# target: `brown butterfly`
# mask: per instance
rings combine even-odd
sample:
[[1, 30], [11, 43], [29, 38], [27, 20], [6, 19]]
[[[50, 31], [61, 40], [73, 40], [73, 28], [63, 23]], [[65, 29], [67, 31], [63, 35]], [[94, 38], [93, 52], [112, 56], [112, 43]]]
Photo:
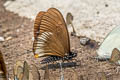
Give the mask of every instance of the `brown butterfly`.
[[3, 56], [0, 50], [0, 80], [7, 80], [7, 73], [6, 66], [4, 62]]
[[118, 61], [119, 59], [120, 61], [120, 51], [116, 48], [114, 48], [112, 52], [111, 59], [110, 57], [110, 62], [117, 63]]
[[67, 60], [72, 59], [72, 58], [77, 56], [77, 53], [74, 53], [70, 51], [70, 41], [68, 31], [66, 25], [66, 24], [62, 15], [56, 8], [51, 8], [46, 11], [48, 12], [42, 12], [44, 11], [39, 12], [37, 16], [36, 17], [34, 25], [34, 39], [33, 48], [33, 52], [36, 58], [41, 57], [49, 56], [49, 57], [42, 60], [42, 61], [40, 62], [45, 63], [58, 60], [63, 59], [63, 60]]
[[73, 30], [74, 31], [70, 34], [74, 36], [75, 34], [76, 36], [76, 31], [75, 30], [72, 22], [73, 20], [73, 15], [71, 13], [67, 13], [66, 19], [67, 25], [71, 25]]

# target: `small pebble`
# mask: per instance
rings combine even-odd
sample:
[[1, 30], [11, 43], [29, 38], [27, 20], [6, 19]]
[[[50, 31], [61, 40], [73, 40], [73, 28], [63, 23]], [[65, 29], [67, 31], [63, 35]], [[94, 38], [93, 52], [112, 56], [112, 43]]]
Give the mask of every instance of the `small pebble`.
[[11, 35], [10, 37], [7, 37], [6, 39], [7, 41], [12, 39]]
[[34, 37], [32, 37], [32, 41], [34, 41]]
[[76, 36], [76, 33], [72, 32], [71, 31], [71, 36]]
[[19, 29], [16, 30], [19, 34], [20, 30]]
[[105, 4], [105, 7], [108, 7], [108, 4]]
[[0, 42], [1, 42], [5, 41], [4, 37], [0, 37]]
[[98, 14], [101, 12], [97, 11], [97, 15]]
[[80, 44], [82, 45], [86, 45], [90, 40], [91, 39], [84, 37], [86, 38], [80, 38]]

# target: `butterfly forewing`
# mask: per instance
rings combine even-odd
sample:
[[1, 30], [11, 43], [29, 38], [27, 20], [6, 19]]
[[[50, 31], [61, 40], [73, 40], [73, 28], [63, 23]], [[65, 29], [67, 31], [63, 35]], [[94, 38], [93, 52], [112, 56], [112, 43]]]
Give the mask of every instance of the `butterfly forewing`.
[[[44, 13], [45, 12], [39, 12], [37, 16], [36, 17], [34, 25], [34, 39], [35, 37], [34, 43], [36, 43], [32, 45], [34, 46], [38, 45], [37, 44], [36, 45], [37, 41], [36, 39], [39, 33], [40, 27], [40, 20], [42, 17]], [[37, 47], [33, 47], [33, 52], [36, 48]]]
[[34, 37], [35, 39], [33, 45], [33, 50], [34, 54], [38, 54], [40, 56], [50, 56], [48, 55], [61, 56], [61, 57], [65, 56], [65, 54], [70, 52], [70, 44], [69, 37], [66, 25], [62, 15], [58, 10], [54, 8], [49, 8], [47, 12], [40, 12], [37, 16], [35, 21], [34, 30]]
[[112, 52], [112, 54], [110, 60], [110, 61], [115, 63], [116, 62], [119, 60], [120, 60], [120, 51], [116, 48], [114, 48]]
[[40, 20], [45, 12], [39, 12], [35, 20], [34, 27], [34, 38], [36, 38], [39, 32], [40, 24]]

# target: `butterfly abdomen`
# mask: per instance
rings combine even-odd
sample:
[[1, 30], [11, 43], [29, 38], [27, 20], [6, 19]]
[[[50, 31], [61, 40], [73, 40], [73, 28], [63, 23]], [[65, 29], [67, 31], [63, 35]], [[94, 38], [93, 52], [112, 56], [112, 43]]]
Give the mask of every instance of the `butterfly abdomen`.
[[66, 60], [70, 60], [78, 55], [76, 54], [78, 53], [72, 53], [63, 57], [55, 56], [50, 56], [42, 60], [41, 63], [42, 64], [53, 62], [61, 60], [65, 61]]
[[58, 61], [62, 59], [62, 57], [56, 56], [50, 56], [46, 58], [41, 61], [41, 64], [50, 63], [51, 62]]

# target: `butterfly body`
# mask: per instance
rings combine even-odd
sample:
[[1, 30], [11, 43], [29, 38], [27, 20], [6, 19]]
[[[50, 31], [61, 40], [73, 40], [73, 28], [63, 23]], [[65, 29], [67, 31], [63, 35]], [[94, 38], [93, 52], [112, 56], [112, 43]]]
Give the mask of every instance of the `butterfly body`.
[[70, 60], [78, 55], [76, 54], [78, 53], [70, 53], [70, 54], [63, 57], [55, 56], [50, 56], [46, 58], [41, 61], [41, 64], [48, 63], [61, 60], [65, 61], [66, 60]]
[[77, 56], [77, 54], [76, 53], [72, 53], [70, 50], [70, 42], [69, 35], [66, 24], [62, 15], [59, 10], [58, 10], [55, 8], [51, 8], [46, 11], [48, 12], [42, 12], [44, 11], [39, 12], [37, 16], [36, 17], [34, 25], [34, 40], [35, 38], [33, 45], [33, 51], [34, 55], [36, 58], [41, 57], [48, 57], [44, 59], [40, 62], [43, 63], [48, 63], [53, 61], [62, 60], [67, 60]]

